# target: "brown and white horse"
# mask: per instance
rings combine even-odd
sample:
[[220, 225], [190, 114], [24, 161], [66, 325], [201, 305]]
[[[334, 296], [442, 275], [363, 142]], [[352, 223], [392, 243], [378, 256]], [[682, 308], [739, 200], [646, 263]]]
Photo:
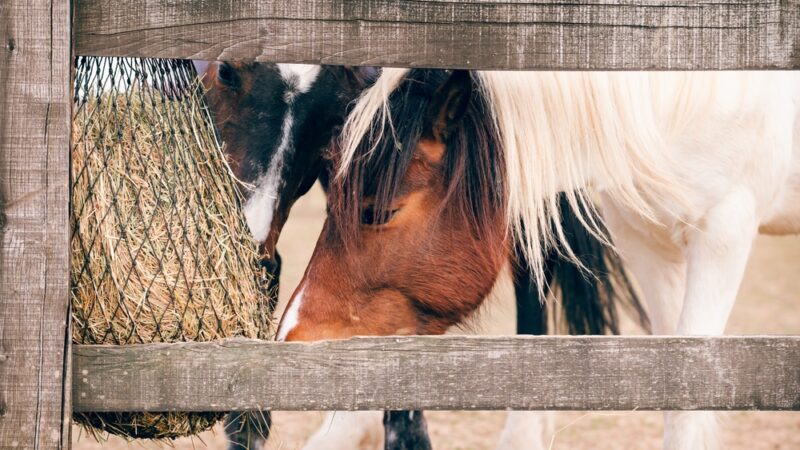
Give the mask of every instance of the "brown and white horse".
[[[280, 260], [275, 250], [275, 244], [294, 201], [308, 190], [317, 177], [327, 186], [329, 158], [336, 158], [337, 149], [329, 145], [343, 124], [348, 106], [377, 75], [376, 69], [299, 65], [244, 63], [211, 63], [204, 78], [209, 106], [216, 122], [235, 176], [249, 186], [245, 212], [248, 223], [254, 235], [262, 244], [262, 251], [277, 272], [280, 268]], [[576, 216], [563, 204], [565, 213], [562, 218], [570, 245], [580, 256], [581, 264], [601, 274], [596, 278], [588, 277], [576, 266], [552, 251], [548, 257], [546, 282], [559, 285], [568, 332], [575, 334], [593, 334], [617, 331], [615, 308], [618, 300], [627, 297], [635, 306], [636, 302], [623, 276], [613, 283], [614, 276], [622, 274], [618, 259], [587, 232]], [[546, 333], [547, 318], [539, 300], [540, 289], [535, 286], [523, 257], [515, 267], [515, 283], [518, 318], [517, 332], [527, 334]], [[316, 434], [307, 448], [330, 448], [334, 444], [346, 449], [364, 438], [352, 434], [370, 413], [339, 413], [330, 416], [324, 433]], [[387, 448], [401, 448], [421, 439], [408, 431], [425, 432], [422, 413], [385, 415], [386, 436], [400, 437], [395, 443], [386, 442]], [[247, 435], [233, 433], [232, 440], [246, 441]], [[261, 426], [257, 429], [261, 434], [267, 427]], [[230, 426], [236, 429], [242, 424], [234, 423]], [[338, 439], [351, 441], [333, 444]], [[509, 426], [507, 434], [514, 434]], [[380, 423], [370, 418], [367, 422]]]
[[[753, 238], [759, 232], [798, 233], [800, 224], [800, 75], [788, 72], [756, 73], [516, 73], [386, 69], [374, 86], [361, 97], [347, 123], [330, 196], [330, 212], [311, 261], [278, 329], [285, 341], [344, 338], [355, 335], [436, 334], [466, 319], [479, 307], [516, 244], [538, 280], [546, 279], [545, 258], [548, 249], [559, 248], [567, 257], [574, 257], [560, 225], [559, 192], [563, 191], [576, 216], [602, 240], [602, 224], [591, 215], [590, 199], [603, 196], [602, 216], [632, 272], [639, 279], [655, 334], [722, 334], [736, 295]], [[714, 448], [718, 437], [711, 412], [676, 412], [666, 414], [664, 447], [673, 450]]]

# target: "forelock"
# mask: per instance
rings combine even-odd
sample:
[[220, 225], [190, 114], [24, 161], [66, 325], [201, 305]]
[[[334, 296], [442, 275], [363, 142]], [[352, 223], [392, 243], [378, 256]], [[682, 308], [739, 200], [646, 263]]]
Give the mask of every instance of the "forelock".
[[287, 92], [297, 94], [308, 92], [318, 77], [322, 67], [318, 65], [298, 64], [277, 64], [277, 68], [282, 78], [287, 86]]
[[[416, 153], [419, 142], [430, 131], [428, 109], [435, 92], [449, 77], [449, 72], [442, 70], [405, 70], [400, 81], [393, 79], [361, 97], [354, 113], [367, 115], [369, 108], [374, 112], [366, 125], [356, 123], [365, 118], [349, 117], [346, 127], [362, 127], [360, 140], [352, 134], [340, 142], [344, 147], [334, 162], [340, 169], [331, 193], [332, 212], [344, 235], [354, 240], [360, 221], [360, 207], [368, 199], [378, 213], [389, 210], [400, 190], [407, 171]], [[447, 192], [441, 207], [457, 202], [456, 210], [478, 229], [486, 227], [488, 221], [493, 219], [498, 211], [502, 211], [505, 196], [503, 158], [496, 146], [498, 142], [485, 100], [477, 95], [471, 102], [462, 127], [445, 142], [448, 149], [443, 160], [443, 174]], [[388, 84], [396, 84], [391, 90], [385, 89]], [[386, 93], [386, 98], [373, 98]]]

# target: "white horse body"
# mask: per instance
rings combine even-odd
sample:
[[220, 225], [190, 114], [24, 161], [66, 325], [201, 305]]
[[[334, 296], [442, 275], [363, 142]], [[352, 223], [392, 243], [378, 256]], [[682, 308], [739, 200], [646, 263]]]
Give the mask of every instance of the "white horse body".
[[[661, 167], [664, 178], [673, 180], [682, 199], [682, 204], [652, 205], [660, 222], [654, 223], [625, 203], [614, 198], [612, 186], [604, 197], [604, 215], [621, 253], [643, 290], [645, 304], [652, 320], [655, 333], [693, 335], [718, 335], [723, 333], [740, 285], [753, 240], [759, 231], [781, 234], [800, 232], [800, 79], [796, 73], [737, 73], [694, 74], [687, 80], [675, 74], [651, 74], [646, 76], [665, 78], [664, 104], [654, 104], [661, 119], [673, 112], [669, 107], [698, 98], [680, 99], [686, 81], [710, 93], [692, 108], [683, 109], [690, 116], [678, 122], [667, 120], [661, 123], [674, 126], [661, 130], [667, 151], [672, 152], [672, 165]], [[719, 440], [713, 413], [703, 412], [667, 413], [665, 427], [665, 449], [687, 449], [718, 448]]]
[[[793, 126], [797, 123], [800, 74], [788, 72], [600, 73], [516, 72], [480, 72], [481, 85], [493, 104], [496, 121], [502, 137], [508, 171], [509, 219], [520, 241], [525, 242], [533, 268], [541, 268], [541, 238], [549, 245], [561, 237], [549, 231], [556, 212], [554, 199], [559, 191], [582, 190], [584, 199], [592, 193], [605, 193], [623, 208], [653, 224], [658, 224], [677, 233], [697, 226], [711, 209], [737, 190], [744, 189], [753, 197], [755, 218], [764, 231], [797, 232], [798, 156], [792, 156]], [[574, 206], [585, 200], [573, 196]]]
[[[704, 117], [694, 118], [668, 136], [668, 144], [675, 154], [682, 170], [669, 175], [685, 186], [687, 203], [672, 218], [661, 210], [662, 224], [654, 224], [617, 202], [609, 195], [604, 196], [603, 215], [623, 257], [642, 288], [645, 304], [657, 334], [698, 334], [717, 335], [723, 333], [740, 285], [753, 240], [759, 231], [776, 234], [800, 233], [800, 119], [800, 79], [793, 73], [717, 73], [720, 95], [730, 94], [710, 104]], [[665, 427], [665, 449], [699, 449], [720, 447], [714, 414], [707, 412], [667, 413]]]
[[[687, 204], [677, 209], [678, 217], [671, 220], [666, 214], [661, 214], [666, 226], [676, 230], [683, 229], [690, 234], [695, 226], [702, 228], [709, 212], [732, 195], [748, 195], [753, 203], [753, 220], [765, 230], [777, 233], [794, 233], [800, 231], [800, 216], [790, 217], [797, 204], [792, 202], [800, 193], [800, 146], [793, 134], [793, 127], [797, 121], [800, 100], [797, 93], [800, 89], [800, 75], [789, 72], [722, 72], [699, 74], [693, 82], [715, 92], [712, 98], [706, 99], [705, 108], [697, 108], [693, 117], [687, 117], [681, 125], [663, 133], [668, 150], [674, 152], [674, 164], [665, 175], [683, 185]], [[687, 222], [680, 225], [675, 219]], [[668, 93], [678, 96], [679, 92]]]
[[[656, 80], [661, 87], [661, 103], [653, 102], [654, 116], [660, 123], [658, 134], [669, 157], [660, 160], [658, 179], [672, 180], [670, 196], [647, 192], [647, 181], [641, 185], [634, 179], [634, 185], [640, 189], [657, 221], [648, 220], [648, 210], [637, 210], [629, 201], [615, 197], [615, 179], [593, 174], [589, 165], [588, 178], [604, 188], [604, 216], [616, 242], [644, 290], [656, 333], [703, 334], [721, 334], [736, 296], [752, 241], [759, 231], [775, 234], [800, 233], [800, 74], [788, 72], [722, 72], [691, 74], [633, 74]], [[666, 276], [657, 272], [673, 273], [662, 283], [652, 281]], [[676, 105], [684, 105], [677, 113], [684, 115], [675, 120]], [[681, 98], [688, 92], [694, 93], [695, 98]]]

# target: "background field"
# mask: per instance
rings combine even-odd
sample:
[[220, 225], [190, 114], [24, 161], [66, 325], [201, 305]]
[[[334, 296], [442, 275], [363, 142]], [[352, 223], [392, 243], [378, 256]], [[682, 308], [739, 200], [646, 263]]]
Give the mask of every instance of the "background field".
[[[727, 330], [729, 334], [800, 334], [800, 237], [763, 237], [758, 240], [750, 260], [742, 289]], [[556, 434], [553, 441], [552, 449], [659, 449], [662, 429], [662, 414], [655, 412], [615, 412], [611, 413], [559, 412], [556, 416]], [[720, 414], [724, 428], [724, 448], [740, 450], [800, 450], [800, 412], [730, 412]], [[321, 227], [325, 209], [322, 191], [316, 186], [313, 191], [297, 203], [284, 230], [279, 247], [284, 263], [281, 281], [281, 309], [301, 278]], [[484, 411], [460, 412], [428, 412], [429, 429], [435, 450], [480, 449], [494, 449], [504, 423], [505, 413]], [[303, 442], [320, 426], [324, 412], [276, 412], [272, 438], [267, 446], [268, 450], [292, 450], [301, 448]], [[514, 330], [513, 298], [505, 288], [481, 316], [481, 322], [474, 327], [483, 332], [508, 333]], [[100, 444], [73, 427], [73, 450], [142, 448], [154, 449], [166, 445], [144, 442], [127, 443], [116, 438]], [[170, 443], [177, 449], [226, 449], [224, 436], [218, 429], [193, 439], [182, 439]]]

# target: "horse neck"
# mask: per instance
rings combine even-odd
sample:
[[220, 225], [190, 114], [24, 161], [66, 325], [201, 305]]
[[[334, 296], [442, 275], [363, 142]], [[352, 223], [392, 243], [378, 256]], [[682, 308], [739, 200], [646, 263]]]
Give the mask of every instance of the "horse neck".
[[661, 125], [665, 112], [655, 108], [652, 80], [648, 74], [614, 74], [581, 72], [480, 72], [479, 77], [482, 92], [488, 97], [504, 150], [507, 167], [508, 219], [536, 272], [542, 244], [564, 246], [563, 233], [559, 226], [558, 193], [565, 192], [569, 202], [588, 228], [604, 239], [602, 229], [587, 215], [579, 214], [591, 205], [590, 197], [593, 192], [606, 191], [630, 209], [655, 221], [654, 204], [676, 204], [683, 197], [673, 182], [674, 166], [664, 138], [669, 128]]
[[621, 191], [622, 197], [633, 195], [629, 200], [636, 211], [646, 207], [638, 202], [632, 189], [637, 185], [640, 190], [665, 189], [663, 200], [678, 201], [682, 195], [672, 189], [676, 170], [679, 166], [670, 147], [689, 123], [705, 115], [716, 95], [713, 80], [677, 73], [528, 72], [524, 73], [495, 72], [482, 75], [485, 90], [492, 98], [496, 117], [510, 164], [516, 161], [534, 167], [530, 173], [543, 179], [543, 195], [550, 197], [562, 191], [578, 189]]

